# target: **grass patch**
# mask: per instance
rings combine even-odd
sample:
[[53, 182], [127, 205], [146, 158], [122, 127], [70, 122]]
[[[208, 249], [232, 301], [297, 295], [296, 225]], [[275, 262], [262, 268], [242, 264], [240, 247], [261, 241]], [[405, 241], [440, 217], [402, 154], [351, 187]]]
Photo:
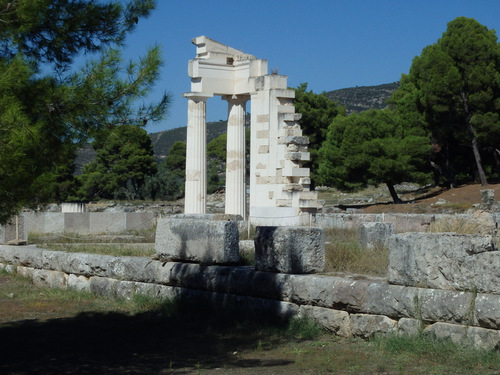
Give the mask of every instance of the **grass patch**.
[[91, 254], [96, 254], [118, 256], [151, 256], [156, 254], [154, 244], [133, 244], [129, 243], [121, 244], [74, 244], [68, 243], [64, 244], [56, 243], [44, 244], [43, 247], [50, 250], [72, 252], [81, 252]]
[[66, 244], [87, 243], [154, 243], [155, 239], [156, 227], [145, 230], [132, 230], [120, 233], [104, 234], [94, 234], [64, 233], [44, 234], [32, 232], [29, 233], [29, 242], [36, 244], [51, 244], [56, 243], [60, 244], [62, 243]]
[[[429, 232], [452, 232], [462, 234], [477, 234], [482, 232], [487, 229], [485, 224], [490, 224], [492, 232], [495, 227], [495, 224], [490, 214], [486, 213], [486, 214], [482, 211], [474, 211], [473, 213], [465, 215], [456, 215], [444, 217], [432, 222], [429, 227]], [[485, 221], [484, 214], [491, 222]]]
[[429, 374], [478, 375], [498, 375], [500, 371], [499, 352], [483, 352], [426, 338], [376, 337], [369, 342], [356, 339], [343, 339], [327, 334], [309, 319], [277, 320], [266, 314], [254, 314], [240, 306], [214, 309], [202, 301], [186, 300], [164, 300], [138, 295], [129, 300], [118, 300], [65, 290], [51, 290], [34, 286], [26, 279], [0, 272], [0, 350], [2, 354], [0, 374], [44, 374], [48, 375], [66, 373], [123, 374], [211, 374], [215, 373], [240, 375], [267, 374], [394, 374], [417, 375]]
[[387, 272], [388, 262], [388, 248], [380, 247], [370, 250], [364, 249], [359, 246], [358, 238], [358, 234], [356, 230], [338, 229], [325, 229], [325, 259], [326, 263], [325, 272], [345, 272], [369, 275], [374, 276], [385, 276]]
[[389, 335], [387, 336], [374, 336], [369, 343], [377, 350], [383, 353], [399, 358], [402, 364], [406, 364], [418, 358], [428, 363], [436, 363], [436, 373], [449, 373], [445, 370], [454, 362], [457, 369], [457, 374], [482, 373], [492, 373], [500, 368], [500, 351], [489, 351], [477, 349], [456, 344], [448, 340], [439, 340], [428, 335], [408, 336]]

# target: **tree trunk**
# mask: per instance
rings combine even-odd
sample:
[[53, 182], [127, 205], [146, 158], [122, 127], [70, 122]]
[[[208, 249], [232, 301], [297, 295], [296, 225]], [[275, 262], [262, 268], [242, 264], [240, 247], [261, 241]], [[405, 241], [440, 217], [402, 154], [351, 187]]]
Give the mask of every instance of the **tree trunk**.
[[483, 167], [482, 168], [482, 163], [477, 142], [477, 139], [475, 135], [475, 131], [470, 121], [472, 115], [469, 110], [468, 105], [468, 101], [466, 96], [464, 92], [462, 92], [461, 95], [463, 102], [467, 130], [471, 139], [471, 143], [476, 164], [479, 179], [482, 186], [487, 186], [488, 184]]
[[396, 191], [395, 190], [394, 185], [389, 183], [386, 183], [387, 186], [389, 190], [391, 196], [395, 204], [400, 204], [404, 203], [398, 196]]

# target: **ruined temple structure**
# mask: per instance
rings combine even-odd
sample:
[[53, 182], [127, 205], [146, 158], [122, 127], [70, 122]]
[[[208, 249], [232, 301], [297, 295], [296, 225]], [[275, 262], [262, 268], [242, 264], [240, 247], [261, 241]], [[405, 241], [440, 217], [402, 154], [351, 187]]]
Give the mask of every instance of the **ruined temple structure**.
[[308, 138], [302, 135], [302, 131], [297, 122], [300, 118], [293, 104], [295, 92], [287, 87], [287, 76], [268, 73], [267, 60], [260, 59], [220, 43], [205, 36], [201, 36], [191, 40], [196, 47], [196, 57], [189, 61], [188, 72], [191, 79], [191, 92], [183, 94], [188, 100], [187, 154], [186, 165], [185, 214], [204, 214], [206, 210], [206, 100], [218, 95], [228, 102], [227, 149], [226, 194], [225, 213], [240, 215], [246, 220], [245, 145], [245, 118], [248, 102], [251, 106], [250, 196], [248, 220], [254, 225], [309, 225], [310, 215], [318, 210], [317, 193], [310, 190], [310, 170], [301, 166], [310, 156], [307, 150]]

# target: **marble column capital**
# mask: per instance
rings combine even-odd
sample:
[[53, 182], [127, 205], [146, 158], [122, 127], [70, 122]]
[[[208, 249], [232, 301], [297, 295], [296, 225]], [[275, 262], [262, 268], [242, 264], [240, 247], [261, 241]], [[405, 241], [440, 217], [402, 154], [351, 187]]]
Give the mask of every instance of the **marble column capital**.
[[196, 92], [187, 92], [189, 93], [184, 93], [182, 96], [188, 99], [190, 99], [194, 101], [205, 101], [210, 98], [213, 97], [213, 94], [208, 93]]

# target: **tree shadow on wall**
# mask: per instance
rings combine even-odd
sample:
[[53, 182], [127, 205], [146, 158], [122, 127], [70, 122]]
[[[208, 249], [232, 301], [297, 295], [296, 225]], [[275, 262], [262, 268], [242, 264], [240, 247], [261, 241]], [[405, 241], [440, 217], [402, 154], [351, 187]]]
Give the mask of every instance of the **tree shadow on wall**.
[[270, 345], [278, 345], [283, 336], [276, 334], [287, 325], [287, 321], [270, 319], [268, 314], [250, 316], [236, 307], [215, 310], [202, 304], [180, 301], [165, 303], [150, 311], [132, 316], [118, 313], [83, 313], [73, 318], [55, 319], [42, 322], [36, 321], [19, 321], [0, 328], [0, 374], [121, 374], [187, 374], [199, 368], [205, 369], [284, 366], [292, 362], [286, 360], [259, 360], [257, 352], [255, 359], [241, 359], [235, 352], [247, 349], [253, 350], [263, 341]]

